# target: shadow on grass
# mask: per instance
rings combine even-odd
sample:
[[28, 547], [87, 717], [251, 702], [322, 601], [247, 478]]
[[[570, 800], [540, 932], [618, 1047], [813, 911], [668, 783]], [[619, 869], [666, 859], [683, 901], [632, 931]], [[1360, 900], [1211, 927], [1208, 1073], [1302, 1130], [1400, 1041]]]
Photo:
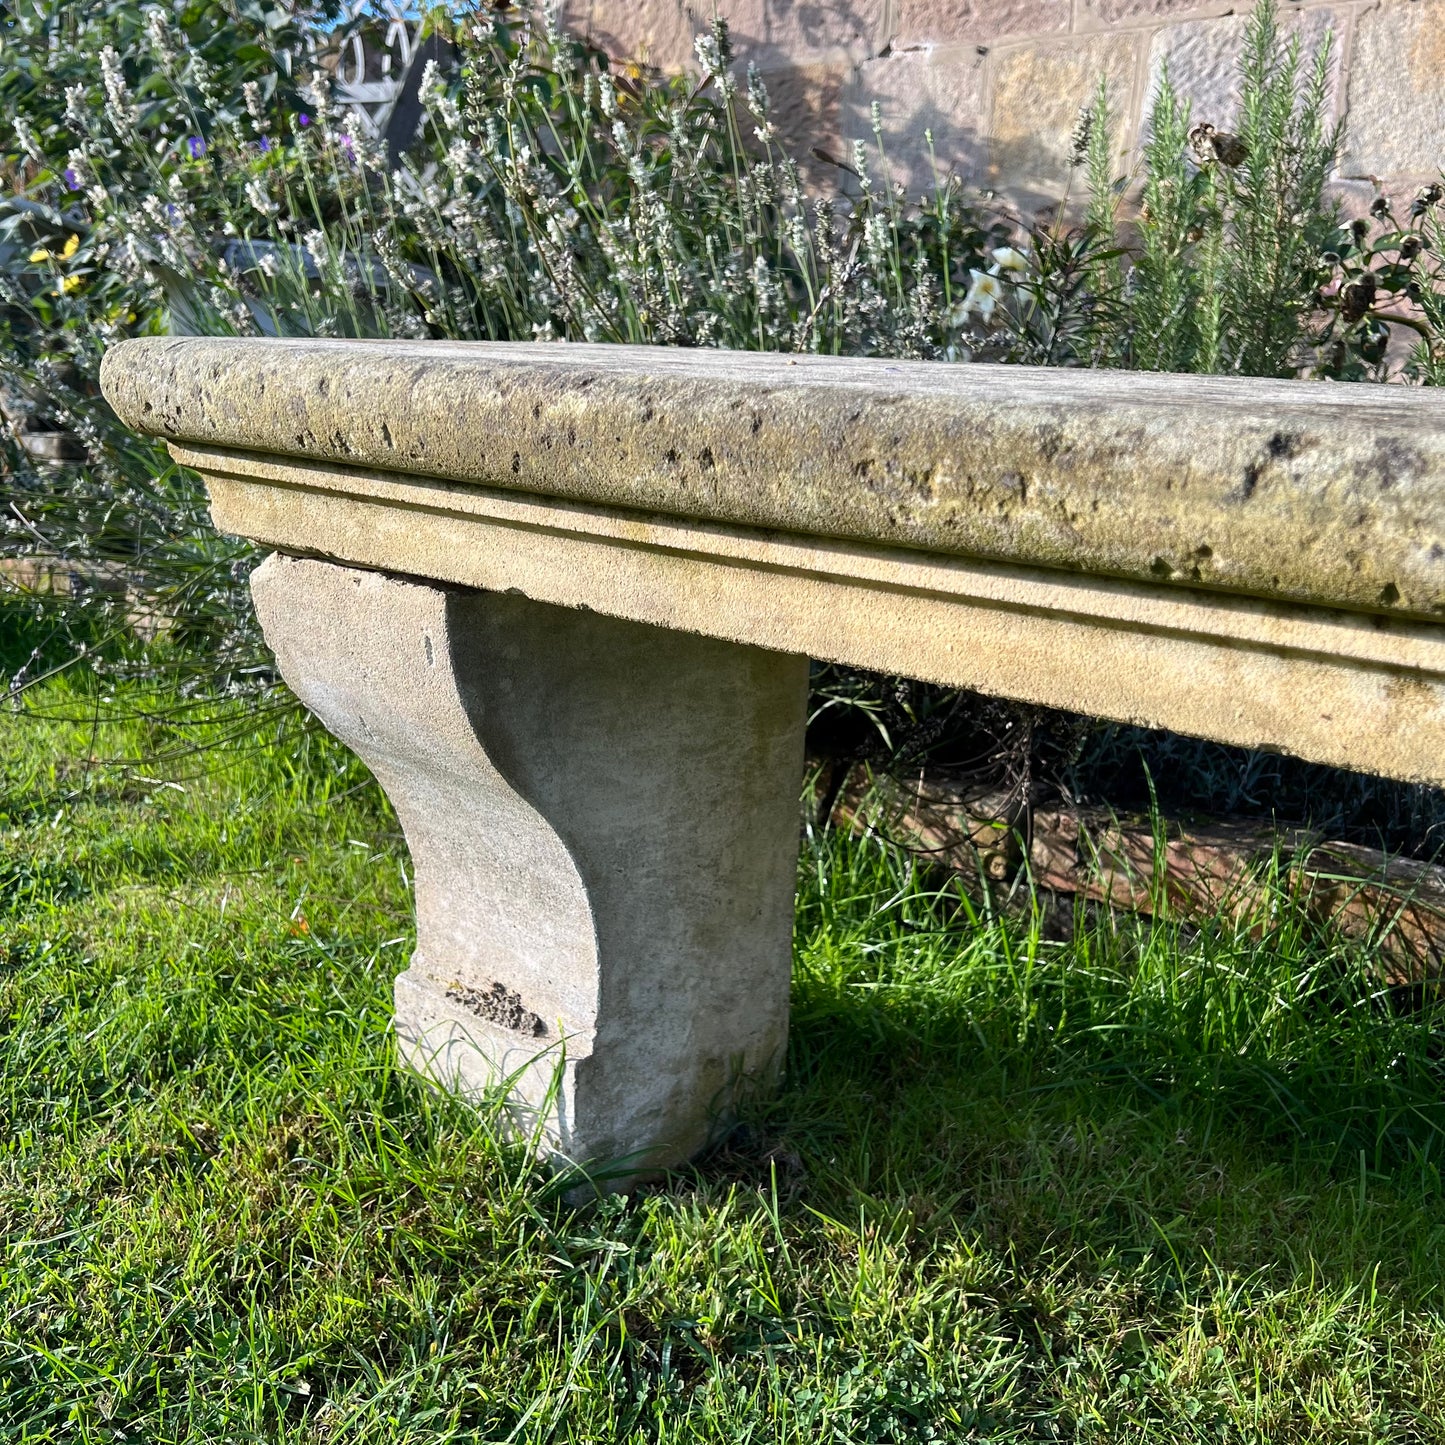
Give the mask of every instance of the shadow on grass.
[[1439, 1296], [1441, 1164], [1445, 1135], [1445, 1005], [1380, 989], [1367, 950], [1316, 935], [1283, 906], [1262, 930], [1223, 923], [1197, 931], [1137, 917], [1084, 916], [1070, 943], [1046, 943], [1029, 919], [980, 916], [952, 889], [939, 893], [879, 843], [830, 834], [815, 843], [800, 896], [787, 1088], [703, 1166], [704, 1177], [752, 1177], [836, 1218], [888, 1199], [925, 1233], [957, 1231], [1018, 1258], [1070, 1256], [1086, 1274], [1150, 1257], [1171, 1277], [1319, 1275], [1350, 1288], [1373, 1281], [1408, 1308]]

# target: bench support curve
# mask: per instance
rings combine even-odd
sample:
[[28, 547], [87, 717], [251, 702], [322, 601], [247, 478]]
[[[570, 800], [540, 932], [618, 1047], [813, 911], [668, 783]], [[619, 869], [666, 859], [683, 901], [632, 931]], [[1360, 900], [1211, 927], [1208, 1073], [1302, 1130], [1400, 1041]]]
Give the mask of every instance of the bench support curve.
[[418, 948], [396, 983], [396, 1029], [402, 1057], [441, 1084], [470, 1095], [505, 1082], [519, 1129], [540, 1131], [554, 1157], [633, 1175], [681, 1161], [709, 1142], [744, 1090], [769, 1086], [781, 1067], [785, 1047], [807, 666], [804, 658], [541, 603], [276, 554], [254, 573], [251, 586], [264, 631], [284, 677], [305, 704], [369, 765], [395, 806], [413, 857]]

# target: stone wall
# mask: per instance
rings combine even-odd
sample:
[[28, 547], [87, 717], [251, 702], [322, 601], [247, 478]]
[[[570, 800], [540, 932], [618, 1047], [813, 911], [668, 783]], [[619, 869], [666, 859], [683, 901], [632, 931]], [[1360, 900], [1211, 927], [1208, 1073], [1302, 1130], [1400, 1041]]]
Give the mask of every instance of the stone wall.
[[[930, 175], [925, 132], [931, 130], [938, 166], [1000, 193], [1025, 211], [1054, 202], [1078, 184], [1068, 165], [1070, 133], [1103, 74], [1117, 103], [1121, 168], [1134, 161], [1151, 95], [1165, 66], [1199, 119], [1228, 130], [1234, 110], [1234, 72], [1250, 0], [1204, 4], [1194, 0], [717, 0], [718, 11], [729, 19], [740, 65], [754, 60], [767, 78], [781, 132], [798, 151], [844, 154], [851, 139], [870, 137], [870, 106], [880, 104], [892, 172], [920, 186]], [[1378, 183], [1394, 192], [1437, 177], [1445, 160], [1445, 0], [1284, 0], [1282, 22], [1312, 46], [1334, 31], [1334, 106], [1348, 115], [1348, 137], [1338, 174], [1349, 200], [1363, 201]], [[711, 0], [568, 0], [567, 19], [614, 54], [671, 71], [694, 65], [692, 37], [712, 15]]]

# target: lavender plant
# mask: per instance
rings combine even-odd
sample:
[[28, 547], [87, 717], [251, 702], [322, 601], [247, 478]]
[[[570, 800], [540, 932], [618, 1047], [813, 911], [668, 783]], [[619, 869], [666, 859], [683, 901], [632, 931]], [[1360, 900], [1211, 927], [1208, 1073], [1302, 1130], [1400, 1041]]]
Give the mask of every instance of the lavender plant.
[[[463, 58], [458, 75], [430, 66], [421, 86], [426, 116], [414, 144], [395, 166], [355, 117], [337, 109], [321, 51], [309, 73], [294, 74], [306, 47], [260, 31], [249, 11], [232, 10], [231, 24], [257, 33], [224, 77], [190, 28], [151, 9], [130, 53], [102, 44], [95, 75], [66, 85], [64, 107], [17, 107], [11, 146], [12, 230], [0, 368], [14, 398], [8, 460], [18, 500], [3, 523], [9, 546], [66, 558], [117, 557], [194, 630], [227, 635], [239, 660], [254, 641], [241, 628], [246, 553], [209, 533], [199, 492], [151, 449], [118, 431], [96, 398], [95, 375], [105, 346], [134, 332], [590, 340], [956, 358], [965, 278], [1002, 250], [1004, 224], [986, 222], [950, 178], [911, 206], [864, 143], [852, 148], [849, 193], [807, 195], [796, 165], [780, 148], [761, 76], [736, 77], [724, 23], [698, 38], [699, 76], [640, 82], [613, 71], [605, 56], [528, 11], [488, 8], [447, 26]], [[63, 432], [82, 455], [61, 471], [36, 458], [38, 436]]]

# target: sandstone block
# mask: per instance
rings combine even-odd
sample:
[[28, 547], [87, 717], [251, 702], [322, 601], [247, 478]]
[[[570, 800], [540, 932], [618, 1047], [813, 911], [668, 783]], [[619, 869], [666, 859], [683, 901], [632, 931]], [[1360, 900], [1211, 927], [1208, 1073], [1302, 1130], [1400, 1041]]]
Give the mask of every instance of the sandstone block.
[[1070, 139], [1082, 109], [1093, 102], [1101, 77], [1107, 82], [1116, 121], [1115, 134], [1121, 171], [1133, 139], [1132, 126], [1134, 79], [1140, 43], [1136, 35], [1101, 35], [1030, 43], [999, 54], [994, 78], [988, 175], [993, 186], [1011, 192], [1023, 203], [1054, 200], [1078, 190], [1077, 172], [1070, 169]]
[[[1143, 126], [1147, 126], [1149, 111], [1166, 70], [1177, 95], [1189, 102], [1192, 122], [1207, 122], [1225, 130], [1236, 124], [1238, 110], [1238, 73], [1248, 22], [1247, 16], [1237, 16], [1193, 20], [1160, 30], [1153, 36], [1148, 57], [1149, 73]], [[1307, 68], [1328, 38], [1333, 36], [1334, 94], [1338, 95], [1343, 28], [1348, 19], [1344, 12], [1325, 7], [1303, 11], [1281, 12], [1281, 29], [1285, 35], [1298, 34], [1302, 49], [1301, 68]]]
[[[146, 337], [112, 346], [101, 367], [103, 393], [122, 421], [170, 441], [178, 461], [210, 475], [216, 454], [255, 453], [342, 468], [351, 481], [375, 471], [396, 473], [408, 506], [425, 507], [436, 483], [619, 512], [865, 543], [1122, 579], [1420, 619], [1445, 620], [1445, 398], [1429, 390], [1116, 372], [608, 345]], [[399, 505], [392, 517], [406, 551], [356, 554], [371, 565], [492, 587], [498, 573], [459, 574], [455, 544], [415, 552], [422, 525]], [[345, 546], [380, 544], [380, 536], [346, 537]], [[314, 530], [288, 546], [321, 548]], [[319, 515], [324, 502], [308, 492], [303, 509]]]
[[1000, 0], [1000, 4], [984, 0], [897, 0], [890, 42], [894, 52], [923, 47], [956, 44], [990, 44], [1003, 38], [1033, 36], [1065, 31], [1069, 28], [1070, 6], [1067, 0]]
[[1346, 147], [1340, 170], [1350, 176], [1438, 178], [1445, 154], [1445, 0], [1418, 0], [1412, 4], [1381, 3], [1358, 14], [1350, 66]]
[[[739, 65], [754, 61], [767, 68], [809, 64], [822, 60], [861, 61], [886, 44], [886, 2], [879, 0], [718, 0], [716, 12], [728, 21]], [[568, 0], [563, 19], [575, 31], [590, 35], [610, 53], [673, 71], [695, 66], [694, 37], [708, 28], [715, 10], [709, 0]]]
[[891, 55], [861, 64], [844, 95], [842, 122], [845, 140], [864, 139], [872, 146], [871, 108], [876, 101], [880, 109], [888, 171], [915, 193], [932, 187], [935, 160], [930, 157], [927, 136], [931, 132], [939, 177], [955, 174], [966, 180], [979, 180], [984, 168], [984, 60], [972, 46]]

